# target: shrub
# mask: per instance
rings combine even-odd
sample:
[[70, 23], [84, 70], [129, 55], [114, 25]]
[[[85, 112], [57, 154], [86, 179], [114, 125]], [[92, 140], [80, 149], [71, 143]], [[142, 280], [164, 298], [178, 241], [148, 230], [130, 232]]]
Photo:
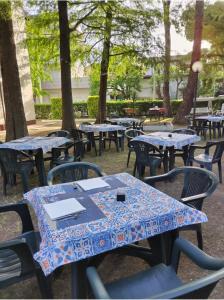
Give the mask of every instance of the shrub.
[[44, 104], [36, 104], [34, 105], [36, 118], [39, 119], [49, 119], [49, 116], [51, 112], [51, 104], [47, 103], [48, 104], [42, 103]]
[[89, 96], [87, 102], [87, 108], [89, 117], [96, 117], [97, 115], [98, 110], [98, 106], [99, 96]]
[[51, 98], [51, 118], [54, 119], [62, 119], [62, 99], [60, 98]]

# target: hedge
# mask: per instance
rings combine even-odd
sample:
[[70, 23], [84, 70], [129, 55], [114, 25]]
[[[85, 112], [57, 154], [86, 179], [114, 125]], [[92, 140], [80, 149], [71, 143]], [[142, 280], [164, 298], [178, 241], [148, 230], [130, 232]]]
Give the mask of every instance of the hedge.
[[87, 108], [89, 117], [91, 117], [96, 118], [98, 110], [98, 106], [99, 96], [89, 96], [87, 100]]
[[[61, 100], [53, 100], [53, 109], [50, 104], [35, 104], [36, 119], [61, 119], [61, 114], [60, 110]], [[74, 112], [81, 111], [82, 115], [86, 115], [87, 111], [90, 117], [95, 117], [96, 115], [98, 99], [98, 96], [90, 96], [87, 102], [81, 101], [77, 101], [73, 103]], [[109, 115], [113, 113], [123, 116], [124, 114], [123, 108], [133, 107], [133, 100], [108, 100], [107, 103], [107, 114]], [[145, 115], [149, 108], [151, 108], [155, 106], [162, 107], [164, 101], [160, 100], [144, 99], [146, 100], [136, 100], [134, 103], [134, 107], [139, 109], [140, 115]], [[213, 110], [217, 110], [221, 108], [222, 103], [224, 103], [224, 98], [218, 98], [213, 101]], [[171, 100], [172, 111], [175, 115], [178, 108], [182, 101], [183, 100]], [[202, 107], [207, 106], [207, 101], [198, 101], [196, 107]], [[59, 98], [53, 98], [56, 99], [61, 99]]]
[[44, 104], [36, 104], [34, 105], [35, 109], [36, 118], [39, 119], [48, 119], [50, 118], [51, 110], [51, 104], [47, 104], [43, 103]]

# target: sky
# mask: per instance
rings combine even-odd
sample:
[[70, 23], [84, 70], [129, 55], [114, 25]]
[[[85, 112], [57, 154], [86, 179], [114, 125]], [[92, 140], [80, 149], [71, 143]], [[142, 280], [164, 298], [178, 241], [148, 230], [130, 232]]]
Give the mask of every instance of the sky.
[[[191, 50], [192, 52], [193, 42], [187, 40], [185, 36], [177, 33], [176, 32], [173, 26], [171, 29], [171, 53], [172, 55], [181, 54], [185, 54], [190, 52]], [[209, 48], [210, 46], [209, 42], [205, 41], [202, 41], [202, 48]]]

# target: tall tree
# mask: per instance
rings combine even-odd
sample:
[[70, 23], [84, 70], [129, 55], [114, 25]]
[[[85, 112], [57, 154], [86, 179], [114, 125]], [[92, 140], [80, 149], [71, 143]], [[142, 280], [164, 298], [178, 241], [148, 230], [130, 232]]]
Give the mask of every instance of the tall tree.
[[6, 139], [7, 141], [25, 136], [28, 134], [24, 109], [22, 98], [21, 88], [16, 53], [16, 47], [14, 37], [13, 25], [12, 20], [12, 14], [11, 5], [10, 1], [0, 1], [0, 60], [3, 88], [4, 99], [6, 118]]
[[201, 56], [201, 43], [202, 37], [203, 23], [204, 1], [202, 0], [197, 0], [195, 6], [195, 18], [194, 37], [193, 48], [190, 67], [190, 71], [189, 73], [187, 85], [183, 92], [183, 102], [179, 108], [175, 118], [175, 122], [181, 124], [186, 123], [185, 118], [186, 115], [189, 114], [193, 104], [193, 101], [195, 93], [197, 86], [197, 81], [198, 73], [192, 71], [192, 67], [193, 63], [200, 60]]
[[70, 130], [75, 127], [73, 107], [72, 94], [71, 77], [71, 73], [70, 42], [70, 34], [68, 16], [67, 1], [58, 1], [59, 24], [60, 36], [60, 54], [61, 76], [61, 80], [62, 102], [62, 129], [66, 130]]
[[108, 75], [109, 61], [110, 51], [111, 37], [112, 17], [112, 9], [110, 4], [110, 2], [108, 6], [105, 2], [106, 7], [105, 8], [105, 28], [103, 40], [103, 48], [101, 62], [100, 84], [99, 93], [99, 100], [98, 107], [101, 109], [98, 109], [97, 123], [102, 123], [106, 118], [106, 104], [107, 84]]
[[170, 57], [171, 45], [170, 28], [171, 24], [170, 19], [170, 0], [163, 0], [163, 18], [164, 22], [165, 38], [165, 48], [164, 67], [164, 75], [163, 92], [163, 96], [164, 106], [166, 109], [168, 117], [172, 115], [172, 112], [170, 102], [170, 93], [169, 89], [170, 73]]

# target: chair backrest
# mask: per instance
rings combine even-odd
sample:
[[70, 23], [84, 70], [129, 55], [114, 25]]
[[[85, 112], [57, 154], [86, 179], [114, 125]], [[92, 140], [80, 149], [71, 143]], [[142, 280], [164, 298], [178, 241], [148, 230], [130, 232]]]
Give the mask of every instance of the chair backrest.
[[222, 103], [221, 109], [221, 113], [224, 113], [224, 103]]
[[77, 129], [73, 128], [74, 129], [71, 129], [70, 133], [73, 139], [75, 140], [79, 140], [83, 138], [83, 134], [84, 134], [82, 130]]
[[71, 163], [67, 163], [62, 165], [60, 165], [50, 170], [48, 174], [47, 179], [48, 185], [52, 185], [54, 180], [54, 179], [58, 179], [58, 183], [72, 182], [77, 180], [86, 179], [90, 177], [96, 177], [103, 176], [103, 174], [99, 166], [96, 165], [91, 163], [85, 162], [75, 162]]
[[46, 136], [51, 137], [63, 137], [70, 138], [70, 133], [68, 131], [64, 130], [59, 130], [57, 131], [51, 132]]
[[[161, 176], [161, 180], [159, 180], [159, 176], [157, 176], [158, 180], [157, 182], [162, 181], [165, 185], [165, 189], [163, 185], [155, 185], [156, 188], [163, 191], [171, 196], [175, 197], [177, 199], [181, 200], [181, 198], [191, 197], [202, 194], [204, 195], [191, 203], [191, 205], [200, 210], [201, 210], [204, 199], [212, 194], [216, 188], [218, 184], [218, 180], [215, 174], [205, 169], [200, 168], [196, 167], [181, 167], [172, 170], [166, 174]], [[150, 176], [147, 181], [146, 177], [144, 180], [150, 184]]]
[[128, 140], [129, 141], [135, 137], [140, 135], [144, 135], [144, 132], [140, 130], [136, 129], [129, 129], [125, 131], [125, 135]]
[[192, 135], [196, 135], [196, 131], [192, 129], [186, 128], [179, 128], [181, 129], [176, 129], [171, 132], [175, 133], [182, 134]]
[[224, 140], [222, 141], [217, 141], [211, 142], [207, 142], [207, 145], [215, 146], [215, 150], [214, 150], [212, 162], [216, 162], [220, 160], [222, 157], [224, 149]]
[[3, 171], [3, 172], [8, 173], [13, 173], [17, 171], [18, 169], [17, 157], [20, 152], [16, 150], [7, 148], [0, 148], [0, 164]]
[[136, 154], [136, 163], [138, 164], [146, 165], [148, 164], [150, 159], [150, 155], [156, 156], [154, 155], [159, 154], [161, 154], [161, 151], [154, 145], [146, 142], [140, 141], [130, 141], [129, 144], [134, 150]]

